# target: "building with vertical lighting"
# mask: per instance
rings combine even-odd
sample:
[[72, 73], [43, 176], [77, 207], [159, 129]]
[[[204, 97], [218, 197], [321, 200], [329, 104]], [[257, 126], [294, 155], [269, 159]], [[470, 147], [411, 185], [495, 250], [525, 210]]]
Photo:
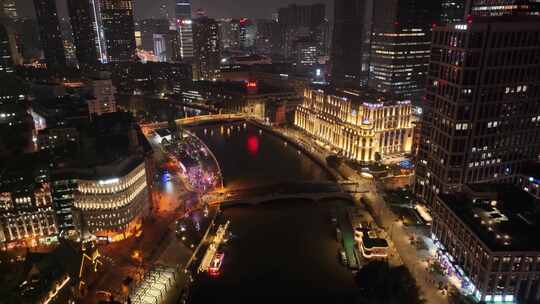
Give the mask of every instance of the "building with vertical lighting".
[[368, 78], [370, 50], [370, 46], [373, 11], [373, 0], [334, 0], [334, 17], [333, 40], [330, 58], [331, 62], [331, 81], [334, 85], [342, 87], [355, 87], [355, 88], [367, 86]]
[[219, 78], [219, 74], [221, 61], [221, 52], [219, 34], [219, 26], [216, 20], [205, 17], [200, 17], [194, 20], [193, 29], [193, 38], [195, 49], [195, 55], [193, 71], [194, 75], [194, 79], [201, 80], [213, 80]]
[[438, 27], [434, 31], [425, 107], [422, 122], [421, 140], [416, 170], [416, 192], [420, 198], [429, 204], [433, 202], [436, 195], [460, 190], [464, 184], [492, 182], [514, 182], [527, 162], [536, 160], [540, 152], [540, 105], [538, 101], [540, 86], [540, 63], [537, 58], [540, 51], [540, 20], [536, 18], [504, 18], [477, 18], [471, 22]]
[[440, 17], [440, 2], [429, 0], [417, 0], [393, 1], [387, 0], [374, 3], [374, 10], [373, 29], [372, 35], [369, 80], [369, 87], [382, 92], [386, 92], [412, 100], [415, 105], [419, 103], [425, 92], [426, 77], [430, 54], [431, 36], [432, 27], [437, 24]]
[[135, 57], [135, 44], [134, 29], [133, 6], [133, 0], [100, 0], [101, 23], [105, 40], [107, 55], [107, 62], [125, 62], [134, 61]]
[[92, 64], [98, 62], [102, 63], [117, 62], [129, 62], [135, 60], [135, 50], [136, 46], [135, 41], [133, 13], [133, 0], [68, 0], [68, 9], [73, 30], [74, 40], [77, 51], [77, 56], [80, 63]]
[[340, 152], [343, 156], [356, 161], [369, 162], [383, 159], [387, 156], [411, 152], [413, 131], [411, 107], [410, 101], [397, 99], [371, 90], [339, 90], [331, 88], [320, 89], [316, 88], [305, 89], [304, 101], [295, 111], [294, 124], [318, 140], [328, 144], [334, 149]]
[[40, 32], [40, 38], [46, 63], [50, 66], [66, 66], [66, 57], [63, 40], [61, 33], [59, 19], [55, 1], [41, 0], [34, 0], [34, 4], [35, 10]]
[[191, 3], [191, 0], [176, 0], [175, 5], [175, 12], [177, 28], [179, 36], [180, 48], [180, 56], [182, 60], [188, 60], [194, 58], [193, 23]]
[[101, 61], [101, 57], [98, 57], [98, 53], [101, 54], [101, 48], [98, 44], [95, 20], [96, 13], [93, 1], [68, 0], [67, 3], [73, 33], [74, 43], [76, 47], [76, 54], [79, 64], [90, 65], [96, 64], [98, 60]]

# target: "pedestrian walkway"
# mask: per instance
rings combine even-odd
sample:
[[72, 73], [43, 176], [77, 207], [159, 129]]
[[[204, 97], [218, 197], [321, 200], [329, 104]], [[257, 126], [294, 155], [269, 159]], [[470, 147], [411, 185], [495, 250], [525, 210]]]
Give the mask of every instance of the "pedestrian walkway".
[[437, 281], [435, 277], [428, 271], [425, 259], [418, 255], [416, 248], [410, 242], [410, 237], [403, 225], [399, 225], [397, 219], [393, 214], [376, 190], [365, 194], [368, 203], [374, 212], [374, 216], [377, 217], [379, 222], [385, 227], [388, 232], [389, 229], [391, 239], [404, 264], [411, 272], [416, 279], [417, 283], [421, 290], [427, 303], [440, 304], [448, 303], [448, 296], [443, 296], [436, 286]]

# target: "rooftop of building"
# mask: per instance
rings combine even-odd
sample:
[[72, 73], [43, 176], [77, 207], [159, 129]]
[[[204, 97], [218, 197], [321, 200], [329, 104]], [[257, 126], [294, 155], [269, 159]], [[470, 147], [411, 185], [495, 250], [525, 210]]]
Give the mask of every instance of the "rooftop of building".
[[274, 74], [281, 77], [286, 79], [291, 78], [309, 80], [311, 77], [297, 70], [293, 65], [289, 63], [274, 62], [271, 64], [261, 64], [245, 65], [239, 64], [225, 65], [220, 68], [222, 73], [232, 72], [259, 73]]
[[468, 228], [493, 252], [522, 251], [540, 251], [540, 238], [535, 237], [540, 233], [540, 214], [537, 207], [538, 203], [531, 195], [510, 184], [475, 184], [466, 186], [463, 192], [439, 195], [439, 197], [454, 214], [463, 221]]
[[45, 119], [47, 123], [47, 127], [54, 127], [68, 123], [69, 124], [77, 124], [88, 119], [89, 115], [88, 106], [84, 100], [76, 96], [71, 96], [68, 95], [56, 98], [37, 99], [32, 102], [32, 111]]
[[[295, 94], [295, 91], [291, 88], [285, 87], [273, 86], [263, 81], [252, 81], [248, 82], [236, 81], [199, 81], [194, 84], [198, 89], [205, 89], [214, 90], [226, 93], [237, 95], [256, 95], [279, 94]], [[250, 86], [255, 86], [253, 89], [257, 91], [251, 94], [249, 93], [250, 89]]]
[[505, 16], [469, 16], [467, 22], [454, 23], [435, 27], [435, 31], [458, 31], [477, 30], [481, 31], [485, 30], [487, 26], [493, 27], [499, 30], [506, 31], [533, 30], [537, 29], [540, 20], [540, 16], [532, 15], [523, 15], [519, 16], [513, 15], [509, 15]]
[[376, 104], [391, 105], [400, 103], [403, 104], [410, 104], [410, 100], [401, 100], [397, 97], [387, 93], [383, 93], [370, 88], [366, 88], [361, 90], [357, 89], [345, 88], [337, 88], [332, 86], [324, 85], [312, 85], [311, 88], [315, 90], [323, 91], [326, 95], [331, 95], [343, 98], [350, 100], [354, 103], [367, 104], [378, 105]]
[[59, 177], [87, 179], [98, 179], [122, 176], [126, 174], [144, 161], [144, 155], [151, 152], [152, 148], [129, 112], [117, 112], [113, 113], [107, 113], [94, 118], [89, 127], [81, 130], [80, 143], [62, 152], [53, 174]]

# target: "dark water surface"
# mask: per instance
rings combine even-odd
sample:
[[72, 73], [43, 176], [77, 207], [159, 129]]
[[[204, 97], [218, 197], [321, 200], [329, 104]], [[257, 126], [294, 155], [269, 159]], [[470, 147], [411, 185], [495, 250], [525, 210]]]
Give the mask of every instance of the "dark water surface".
[[[198, 275], [191, 291], [190, 303], [232, 303], [236, 300], [242, 301], [283, 303], [284, 298], [300, 303], [306, 303], [306, 298], [317, 303], [323, 300], [328, 303], [349, 302], [356, 288], [351, 272], [340, 263], [338, 256], [339, 243], [336, 241], [334, 224], [330, 221], [330, 210], [336, 206], [343, 206], [348, 203], [341, 201], [314, 202], [295, 199], [270, 202], [254, 206], [224, 208], [224, 216], [231, 221], [232, 240], [224, 247], [225, 256], [220, 275], [212, 278], [205, 274]], [[290, 145], [285, 145], [281, 139], [264, 132], [259, 133], [258, 127], [240, 124], [224, 125], [223, 136], [220, 126], [210, 127], [200, 127], [194, 130], [213, 152], [220, 163], [227, 187], [245, 187], [261, 185], [271, 182], [294, 180], [326, 180], [330, 178], [324, 170], [303, 154]], [[227, 126], [231, 131], [227, 135]]]
[[329, 180], [330, 176], [319, 166], [291, 145], [285, 143], [282, 139], [262, 131], [253, 125], [241, 123], [214, 125], [199, 127], [192, 129], [200, 139], [204, 141], [216, 157], [220, 165], [226, 188], [246, 188], [275, 182], [288, 181]]

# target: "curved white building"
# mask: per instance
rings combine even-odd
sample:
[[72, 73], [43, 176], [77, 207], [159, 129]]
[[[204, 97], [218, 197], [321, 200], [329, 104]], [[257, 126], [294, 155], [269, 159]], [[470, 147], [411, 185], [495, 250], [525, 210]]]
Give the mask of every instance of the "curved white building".
[[79, 179], [77, 188], [74, 198], [74, 207], [80, 211], [83, 221], [82, 226], [92, 233], [99, 234], [101, 232], [120, 232], [129, 228], [130, 224], [136, 223], [140, 216], [148, 206], [149, 201], [146, 172], [144, 159], [140, 159], [126, 169], [121, 166], [110, 168], [118, 174], [105, 177], [97, 175], [92, 179]]

